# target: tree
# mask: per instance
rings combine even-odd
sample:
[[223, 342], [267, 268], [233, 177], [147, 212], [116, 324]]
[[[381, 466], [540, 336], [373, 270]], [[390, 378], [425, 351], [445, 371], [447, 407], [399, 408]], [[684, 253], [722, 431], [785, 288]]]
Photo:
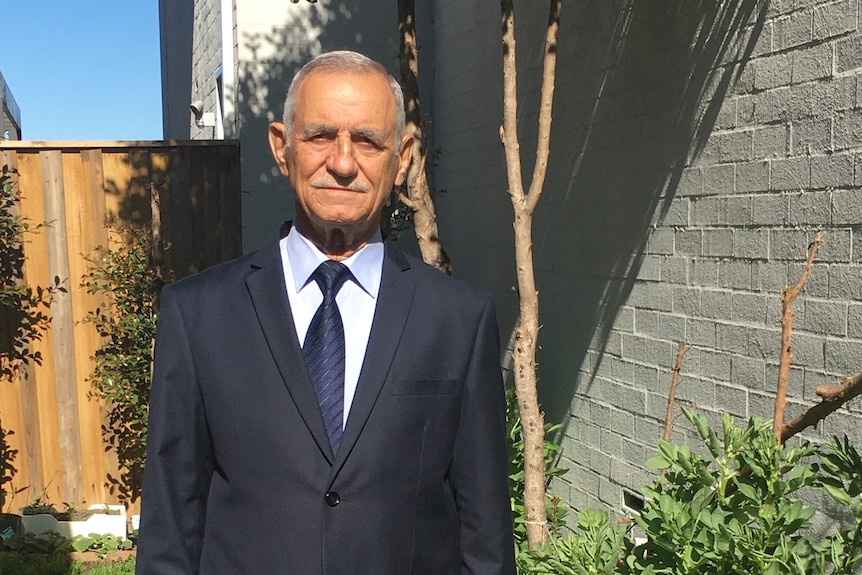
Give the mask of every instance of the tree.
[[412, 161], [406, 178], [407, 194], [398, 194], [403, 204], [413, 211], [413, 226], [422, 258], [425, 262], [451, 276], [452, 270], [451, 262], [439, 239], [435, 208], [427, 178], [426, 170], [428, 155], [420, 109], [418, 81], [418, 46], [415, 27], [415, 0], [398, 0], [398, 17], [400, 44], [399, 55], [402, 88], [404, 93], [407, 130], [415, 137], [412, 149]]
[[524, 501], [528, 544], [531, 549], [548, 542], [547, 514], [545, 504], [546, 478], [543, 446], [545, 433], [544, 418], [538, 402], [536, 353], [539, 328], [539, 300], [536, 286], [532, 250], [532, 224], [534, 211], [543, 190], [549, 157], [557, 47], [562, 0], [549, 0], [549, 15], [544, 50], [536, 161], [528, 189], [525, 191], [521, 168], [520, 144], [517, 132], [517, 111], [518, 103], [516, 69], [516, 42], [513, 0], [501, 0], [503, 51], [503, 106], [504, 118], [500, 133], [506, 160], [508, 188], [514, 211], [515, 251], [519, 305], [519, 317], [515, 332], [513, 355], [515, 385], [524, 436]]
[[[513, 0], [501, 0], [502, 19], [504, 91], [503, 96], [504, 120], [500, 135], [504, 146], [509, 191], [514, 211], [516, 266], [520, 310], [513, 353], [516, 391], [524, 438], [524, 496], [527, 538], [531, 549], [548, 541], [547, 514], [545, 506], [546, 484], [544, 446], [545, 432], [544, 417], [539, 406], [537, 389], [536, 356], [539, 325], [539, 303], [532, 256], [532, 217], [543, 189], [548, 162], [556, 63], [556, 52], [562, 0], [550, 0], [548, 25], [546, 34], [536, 162], [528, 191], [524, 189], [521, 171], [520, 145], [517, 133], [517, 112], [516, 49]], [[423, 260], [451, 275], [451, 264], [439, 241], [434, 207], [425, 171], [428, 150], [424, 145], [418, 90], [418, 55], [416, 38], [414, 0], [398, 0], [398, 11], [402, 84], [405, 95], [408, 128], [414, 135], [413, 159], [407, 179], [410, 196], [401, 198], [405, 205], [414, 210], [414, 226]]]
[[[549, 0], [549, 14], [544, 53], [536, 160], [529, 188], [525, 191], [522, 177], [519, 139], [517, 133], [517, 113], [516, 44], [513, 0], [501, 0], [504, 81], [503, 90], [504, 121], [500, 131], [506, 159], [508, 187], [514, 211], [515, 249], [519, 303], [519, 318], [515, 333], [515, 347], [513, 354], [515, 385], [524, 437], [524, 496], [527, 538], [531, 549], [548, 542], [544, 445], [545, 432], [544, 417], [539, 406], [537, 389], [536, 356], [539, 326], [539, 302], [532, 255], [532, 217], [544, 186], [549, 154], [556, 65], [556, 56], [562, 0]], [[426, 175], [427, 150], [425, 146], [419, 104], [418, 79], [418, 53], [415, 28], [415, 0], [397, 0], [400, 43], [399, 56], [408, 128], [415, 138], [407, 180], [409, 195], [401, 195], [402, 202], [414, 212], [414, 228], [423, 260], [448, 274], [452, 271], [450, 260], [439, 240], [435, 210]]]

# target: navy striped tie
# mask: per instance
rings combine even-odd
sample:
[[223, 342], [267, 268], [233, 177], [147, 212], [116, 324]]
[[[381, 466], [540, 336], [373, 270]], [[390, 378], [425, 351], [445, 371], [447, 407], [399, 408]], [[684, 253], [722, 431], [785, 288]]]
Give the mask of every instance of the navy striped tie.
[[320, 288], [324, 297], [310, 324], [303, 347], [303, 354], [318, 401], [328, 435], [333, 455], [337, 453], [342, 434], [344, 395], [345, 357], [345, 344], [343, 324], [336, 302], [336, 296], [343, 284], [351, 275], [347, 267], [338, 262], [327, 260], [316, 269], [312, 276]]

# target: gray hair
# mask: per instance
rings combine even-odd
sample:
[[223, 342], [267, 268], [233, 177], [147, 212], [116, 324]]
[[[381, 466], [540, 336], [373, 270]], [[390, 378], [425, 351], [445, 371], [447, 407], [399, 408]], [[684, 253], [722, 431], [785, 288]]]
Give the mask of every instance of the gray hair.
[[395, 132], [396, 140], [396, 151], [406, 130], [406, 123], [404, 99], [400, 84], [391, 76], [382, 64], [358, 52], [344, 50], [328, 52], [316, 56], [303, 66], [295, 75], [288, 89], [284, 103], [283, 120], [287, 142], [291, 141], [295, 108], [298, 89], [303, 79], [312, 72], [319, 71], [365, 73], [374, 72], [382, 74], [386, 79], [392, 93], [396, 108]]

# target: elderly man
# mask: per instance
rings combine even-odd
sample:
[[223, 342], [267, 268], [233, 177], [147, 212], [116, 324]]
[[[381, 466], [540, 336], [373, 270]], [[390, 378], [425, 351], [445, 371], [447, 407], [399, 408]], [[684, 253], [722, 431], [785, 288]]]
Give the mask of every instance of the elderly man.
[[289, 178], [295, 195], [296, 221], [283, 225], [280, 235], [255, 253], [172, 284], [164, 290], [156, 345], [142, 519], [137, 564], [139, 574], [273, 574], [380, 575], [515, 574], [508, 491], [504, 401], [494, 303], [486, 294], [404, 255], [383, 240], [380, 230], [381, 208], [395, 184], [403, 183], [413, 140], [406, 134], [401, 89], [380, 64], [354, 52], [330, 52], [313, 59], [294, 77], [284, 105], [284, 122], [270, 125], [269, 142], [280, 171]]

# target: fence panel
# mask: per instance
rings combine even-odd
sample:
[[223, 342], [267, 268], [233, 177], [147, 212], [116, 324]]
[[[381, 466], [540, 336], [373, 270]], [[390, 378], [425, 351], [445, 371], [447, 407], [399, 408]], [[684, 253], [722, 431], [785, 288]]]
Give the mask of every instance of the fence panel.
[[[45, 224], [25, 237], [22, 281], [33, 288], [59, 285], [46, 312], [49, 318], [39, 338], [29, 343], [31, 351], [39, 353], [42, 361], [22, 366], [10, 381], [0, 381], [0, 427], [13, 433], [5, 438], [10, 448], [17, 450], [11, 491], [22, 490], [7, 502], [6, 510], [15, 511], [35, 496], [56, 504], [121, 503], [121, 498], [108, 479], [120, 477], [116, 454], [107, 449], [101, 427], [107, 424], [106, 406], [92, 396], [89, 380], [100, 338], [93, 325], [85, 321], [87, 314], [105, 305], [104, 297], [87, 293], [82, 283], [97, 245], [123, 249], [110, 226], [147, 224], [151, 221], [150, 189], [159, 191], [161, 234], [167, 247], [164, 264], [179, 278], [241, 254], [241, 235], [239, 147], [236, 142], [195, 142], [96, 142], [82, 143], [0, 142], [0, 163], [18, 171], [12, 178], [21, 193], [20, 212], [32, 225]], [[0, 319], [0, 343], [10, 339], [14, 324], [15, 311], [8, 311]], [[138, 501], [129, 504], [134, 511]]]

